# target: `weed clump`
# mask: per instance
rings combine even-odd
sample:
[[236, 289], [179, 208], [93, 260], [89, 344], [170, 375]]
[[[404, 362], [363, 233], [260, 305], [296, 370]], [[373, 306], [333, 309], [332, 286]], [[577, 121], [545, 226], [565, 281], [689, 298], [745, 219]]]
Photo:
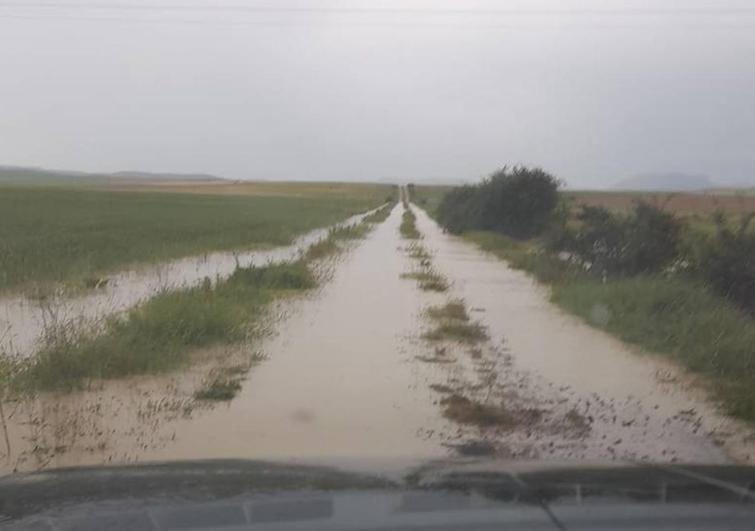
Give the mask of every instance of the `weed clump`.
[[446, 278], [431, 268], [424, 269], [426, 270], [415, 272], [402, 274], [402, 278], [412, 279], [417, 281], [420, 288], [425, 291], [430, 291], [443, 292], [447, 291], [449, 284]]
[[241, 389], [241, 382], [237, 379], [226, 378], [221, 376], [216, 376], [203, 387], [194, 394], [194, 398], [199, 400], [216, 401], [228, 401], [234, 398]]
[[467, 323], [449, 320], [441, 323], [433, 329], [423, 334], [423, 338], [432, 341], [453, 340], [468, 344], [474, 344], [486, 340], [488, 337], [485, 327], [478, 323]]
[[405, 205], [405, 210], [402, 216], [402, 221], [399, 228], [400, 233], [404, 239], [409, 239], [416, 240], [421, 238], [421, 234], [416, 227], [416, 217], [412, 210]]
[[428, 263], [432, 257], [430, 253], [421, 245], [417, 243], [412, 243], [408, 249], [408, 257], [419, 260], [423, 263]]
[[442, 306], [429, 307], [426, 313], [429, 318], [437, 322], [436, 327], [422, 335], [423, 338], [430, 341], [437, 341], [450, 340], [472, 345], [486, 340], [488, 336], [484, 326], [476, 322], [471, 322], [463, 300], [453, 300]]
[[426, 313], [431, 319], [438, 320], [454, 320], [463, 322], [467, 322], [470, 319], [463, 301], [458, 299], [448, 302], [446, 305], [440, 306], [429, 307]]
[[505, 426], [511, 426], [515, 420], [512, 415], [503, 408], [485, 404], [472, 400], [456, 393], [454, 393], [446, 397], [442, 398], [440, 402], [443, 407], [443, 415], [450, 420], [462, 424], [467, 424], [477, 426], [483, 428]]

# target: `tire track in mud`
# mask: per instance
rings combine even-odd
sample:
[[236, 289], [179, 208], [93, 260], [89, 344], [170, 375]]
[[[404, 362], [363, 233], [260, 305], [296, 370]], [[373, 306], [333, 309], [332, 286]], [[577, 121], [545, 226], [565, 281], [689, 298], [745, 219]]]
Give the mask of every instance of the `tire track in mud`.
[[751, 462], [755, 457], [755, 438], [750, 428], [721, 414], [696, 389], [684, 384], [686, 375], [666, 361], [632, 351], [620, 342], [560, 312], [547, 299], [547, 291], [521, 272], [512, 271], [503, 262], [444, 232], [421, 209], [413, 206], [422, 240], [439, 272], [450, 276], [450, 293], [436, 299], [435, 304], [454, 298], [463, 298], [472, 310], [471, 314], [484, 325], [490, 338], [474, 353], [451, 341], [434, 349], [444, 349], [452, 363], [441, 363], [435, 388], [440, 391], [439, 405], [448, 408], [448, 396], [459, 395], [480, 404], [487, 404], [509, 415], [508, 421], [485, 427], [458, 426], [455, 433], [445, 433], [461, 454], [490, 454], [508, 458], [536, 458], [716, 463], [730, 461]]

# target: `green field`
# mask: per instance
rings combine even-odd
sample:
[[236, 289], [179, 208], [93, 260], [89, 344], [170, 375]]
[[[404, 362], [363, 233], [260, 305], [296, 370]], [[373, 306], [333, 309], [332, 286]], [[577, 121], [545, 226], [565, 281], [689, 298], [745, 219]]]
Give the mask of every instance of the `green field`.
[[64, 283], [82, 288], [93, 283], [103, 274], [141, 263], [155, 262], [215, 250], [247, 249], [260, 246], [289, 244], [297, 234], [332, 224], [354, 214], [381, 205], [394, 190], [390, 186], [329, 183], [234, 183], [227, 185], [215, 183], [162, 184], [155, 190], [148, 183], [117, 190], [106, 186], [95, 188], [80, 187], [0, 186], [0, 292], [19, 291], [27, 288]]

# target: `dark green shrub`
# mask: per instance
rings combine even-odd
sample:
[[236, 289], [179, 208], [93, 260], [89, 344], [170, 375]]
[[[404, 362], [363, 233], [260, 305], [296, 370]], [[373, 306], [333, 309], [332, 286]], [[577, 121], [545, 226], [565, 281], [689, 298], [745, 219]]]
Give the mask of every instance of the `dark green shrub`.
[[604, 276], [630, 276], [658, 272], [663, 269], [679, 256], [681, 236], [681, 224], [674, 215], [655, 206], [642, 202], [637, 202], [629, 215], [615, 214], [602, 207], [583, 206], [577, 215], [578, 229], [565, 229], [550, 245], [557, 250], [565, 250], [575, 255], [595, 273]]
[[505, 167], [493, 174], [480, 184], [473, 186], [465, 186], [451, 190], [444, 197], [438, 209], [438, 220], [449, 232], [458, 233], [467, 230], [493, 230], [517, 238], [527, 238], [541, 233], [548, 224], [558, 203], [558, 194], [559, 180], [541, 169], [518, 166], [511, 168]]
[[755, 213], [751, 213], [743, 219], [738, 229], [734, 230], [727, 226], [723, 214], [717, 213], [714, 219], [717, 227], [716, 234], [703, 244], [696, 266], [699, 273], [712, 288], [717, 292], [751, 313], [755, 313], [755, 235], [747, 230], [750, 223]]

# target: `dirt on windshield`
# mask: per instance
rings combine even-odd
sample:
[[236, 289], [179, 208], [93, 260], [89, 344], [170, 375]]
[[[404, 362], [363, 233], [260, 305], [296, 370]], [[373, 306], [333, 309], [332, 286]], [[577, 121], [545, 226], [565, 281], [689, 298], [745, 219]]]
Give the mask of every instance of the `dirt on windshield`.
[[547, 291], [526, 275], [441, 230], [422, 210], [411, 206], [420, 239], [405, 239], [399, 232], [405, 208], [399, 203], [385, 222], [328, 265], [330, 279], [314, 294], [277, 303], [271, 319], [271, 334], [253, 346], [258, 359], [232, 401], [212, 402], [194, 399], [194, 391], [216, 359], [233, 360], [234, 352], [214, 355], [186, 370], [162, 376], [108, 381], [92, 389], [64, 394], [42, 393], [28, 400], [5, 402], [4, 409], [10, 452], [3, 463], [3, 472], [75, 465], [209, 458], [252, 458], [327, 464], [379, 472], [404, 469], [428, 460], [450, 456], [493, 456], [511, 459], [599, 460], [718, 463], [755, 460], [755, 439], [746, 427], [723, 416], [684, 372], [653, 356], [635, 352], [618, 341], [561, 312], [548, 302]]

